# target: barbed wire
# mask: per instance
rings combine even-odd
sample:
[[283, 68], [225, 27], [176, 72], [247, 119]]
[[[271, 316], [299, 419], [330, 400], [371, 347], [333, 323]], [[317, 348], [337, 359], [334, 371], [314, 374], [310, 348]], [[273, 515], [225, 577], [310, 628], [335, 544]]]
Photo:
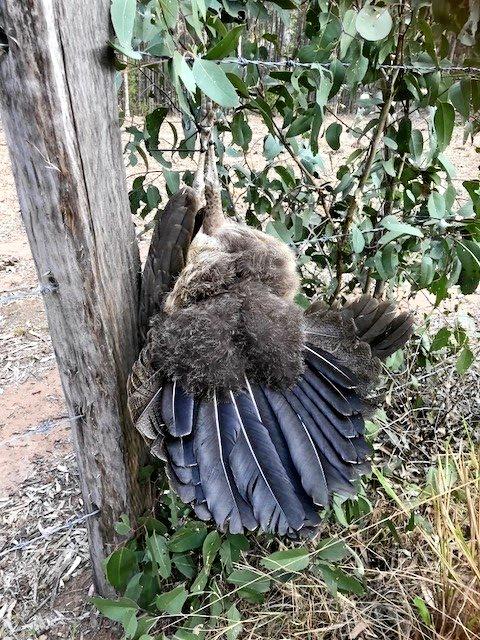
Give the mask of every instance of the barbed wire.
[[[329, 69], [332, 63], [330, 62], [302, 62], [292, 59], [288, 59], [276, 61], [271, 60], [249, 59], [241, 56], [225, 58], [216, 62], [223, 63], [237, 64], [240, 66], [247, 66], [250, 64], [267, 67], [288, 69], [297, 67], [304, 68], [322, 68]], [[424, 74], [433, 73], [439, 71], [445, 73], [462, 73], [466, 75], [480, 75], [480, 67], [466, 66], [445, 66], [406, 64], [381, 64], [376, 67], [385, 70], [394, 70], [415, 71]], [[336, 61], [346, 68], [352, 65], [349, 62]]]
[[98, 509], [90, 513], [72, 519], [61, 525], [54, 527], [46, 528], [40, 535], [7, 548], [0, 552], [0, 559], [9, 554], [17, 550], [22, 550], [33, 545], [42, 540], [47, 540], [51, 536], [62, 531], [71, 529], [89, 519], [99, 514], [100, 510]]

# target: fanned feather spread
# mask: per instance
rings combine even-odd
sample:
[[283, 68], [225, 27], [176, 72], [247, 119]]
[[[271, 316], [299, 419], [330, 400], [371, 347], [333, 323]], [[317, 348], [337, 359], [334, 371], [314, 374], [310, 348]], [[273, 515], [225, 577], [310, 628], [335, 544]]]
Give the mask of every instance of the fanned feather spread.
[[356, 495], [355, 481], [370, 469], [370, 448], [364, 437], [364, 419], [373, 408], [368, 395], [378, 379], [381, 360], [403, 345], [412, 333], [413, 319], [406, 313], [397, 314], [393, 305], [364, 296], [342, 309], [329, 309], [321, 302], [313, 304], [305, 314], [292, 302], [298, 285], [294, 257], [285, 245], [259, 231], [225, 221], [221, 207], [212, 148], [205, 161], [206, 205], [198, 214], [199, 201], [192, 189], [185, 189], [170, 200], [155, 229], [142, 284], [140, 322], [143, 337], [149, 320], [151, 328], [128, 382], [129, 407], [134, 424], [149, 444], [152, 454], [164, 461], [171, 487], [185, 503], [191, 503], [198, 519], [213, 519], [219, 528], [234, 533], [257, 529], [295, 538], [313, 533], [320, 522], [317, 510], [329, 506], [332, 494]]
[[167, 461], [167, 472], [171, 485], [185, 503], [193, 503], [197, 516], [203, 519], [213, 518], [220, 529], [236, 533], [257, 528], [290, 537], [313, 531], [320, 521], [315, 509], [327, 506], [333, 491], [349, 496], [355, 493], [353, 481], [368, 470], [369, 449], [363, 438], [364, 423], [361, 411], [362, 403], [356, 394], [354, 377], [329, 354], [312, 345], [306, 352], [307, 367], [292, 389], [274, 389], [245, 380], [245, 389], [218, 397], [215, 390], [211, 396], [196, 398], [185, 390], [178, 381], [166, 382], [155, 391], [151, 389], [152, 399], [144, 398], [145, 406], [138, 420], [143, 424], [156, 425], [154, 429], [141, 431], [148, 439], [158, 437], [159, 412], [163, 423], [162, 452]]

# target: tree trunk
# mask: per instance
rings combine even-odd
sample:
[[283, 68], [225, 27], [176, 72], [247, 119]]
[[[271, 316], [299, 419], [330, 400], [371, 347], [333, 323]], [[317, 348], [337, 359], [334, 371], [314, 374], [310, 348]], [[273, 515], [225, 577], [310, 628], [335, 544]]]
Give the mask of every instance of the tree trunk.
[[85, 511], [101, 511], [87, 521], [95, 583], [99, 593], [109, 593], [101, 563], [116, 543], [113, 525], [123, 512], [134, 516], [146, 501], [137, 481], [143, 446], [129, 422], [125, 394], [126, 377], [137, 354], [137, 303], [140, 266], [133, 224], [130, 217], [120, 139], [112, 62], [107, 43], [110, 37], [109, 0], [78, 1], [74, 0], [1, 0], [0, 23], [9, 45], [0, 61], [0, 91], [3, 121], [9, 146], [22, 215], [42, 289], [54, 349], [71, 420]]

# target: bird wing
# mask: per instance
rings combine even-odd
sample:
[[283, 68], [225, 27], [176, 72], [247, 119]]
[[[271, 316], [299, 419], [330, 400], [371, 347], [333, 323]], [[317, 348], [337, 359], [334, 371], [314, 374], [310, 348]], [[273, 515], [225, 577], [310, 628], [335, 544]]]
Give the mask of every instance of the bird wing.
[[199, 200], [194, 190], [189, 187], [185, 187], [172, 197], [156, 221], [142, 277], [139, 307], [139, 322], [141, 334], [144, 342], [148, 330], [149, 320], [160, 311], [166, 294], [170, 291], [175, 280], [186, 264], [188, 250], [193, 238], [201, 225], [201, 215], [197, 215], [199, 211]]
[[378, 300], [367, 295], [363, 295], [342, 309], [341, 314], [346, 319], [351, 319], [355, 325], [356, 333], [360, 341], [368, 343], [374, 356], [384, 359], [402, 347], [412, 335], [414, 330], [413, 316], [407, 312], [398, 313], [395, 305], [386, 301]]
[[[316, 509], [328, 506], [333, 492], [348, 496], [355, 495], [354, 481], [369, 469], [370, 448], [364, 438], [363, 403], [357, 392], [358, 380], [335, 357], [308, 342], [304, 350], [305, 368], [293, 388], [279, 390], [246, 379], [244, 389], [218, 395], [213, 389], [213, 394], [195, 397], [184, 390], [178, 381], [168, 382], [156, 389], [136, 387], [133, 418], [137, 427], [151, 444], [153, 453], [165, 460], [170, 484], [184, 502], [191, 503], [198, 516], [204, 519], [213, 518], [220, 529], [236, 533], [257, 528], [267, 532], [294, 538], [311, 533], [320, 522]], [[145, 374], [147, 385], [150, 380], [148, 370]]]

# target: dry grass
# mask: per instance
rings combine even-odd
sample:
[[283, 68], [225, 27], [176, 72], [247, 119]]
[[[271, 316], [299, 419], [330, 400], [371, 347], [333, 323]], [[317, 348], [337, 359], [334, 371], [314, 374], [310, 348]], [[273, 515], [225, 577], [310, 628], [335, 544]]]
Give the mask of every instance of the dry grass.
[[[322, 532], [321, 539], [336, 534], [347, 543], [350, 553], [340, 564], [346, 573], [362, 578], [367, 589], [364, 595], [331, 594], [315, 564], [318, 550], [313, 540], [311, 551], [312, 566], [310, 571], [285, 584], [277, 583], [264, 605], [254, 606], [248, 604], [242, 609], [244, 637], [253, 640], [272, 638], [280, 640], [306, 639], [345, 640], [376, 638], [399, 640], [474, 640], [480, 637], [480, 479], [479, 450], [472, 445], [455, 451], [448, 450], [430, 471], [427, 486], [415, 496], [397, 494], [388, 480], [386, 486], [392, 497], [386, 496], [383, 488], [379, 490], [377, 500], [372, 512], [342, 532], [335, 523]], [[252, 553], [248, 563], [239, 567], [260, 570]], [[258, 547], [258, 557], [267, 553], [267, 549]], [[211, 638], [221, 637], [224, 628]]]

